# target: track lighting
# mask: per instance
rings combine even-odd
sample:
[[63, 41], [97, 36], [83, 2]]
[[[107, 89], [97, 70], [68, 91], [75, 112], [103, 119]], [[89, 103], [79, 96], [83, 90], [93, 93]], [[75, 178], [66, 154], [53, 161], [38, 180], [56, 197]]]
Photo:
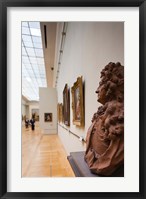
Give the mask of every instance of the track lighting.
[[59, 56], [58, 68], [56, 78], [56, 83], [55, 88], [57, 85], [57, 83], [58, 75], [61, 63], [62, 55], [63, 55], [63, 51], [65, 40], [66, 33], [67, 29], [67, 24], [68, 23], [64, 22], [62, 34], [61, 43], [60, 47]]

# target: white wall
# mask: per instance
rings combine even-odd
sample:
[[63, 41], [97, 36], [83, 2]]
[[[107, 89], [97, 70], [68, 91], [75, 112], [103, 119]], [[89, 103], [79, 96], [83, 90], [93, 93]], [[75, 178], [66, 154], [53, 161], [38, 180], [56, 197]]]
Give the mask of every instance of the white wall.
[[22, 114], [23, 116], [26, 115], [26, 105], [22, 104]]
[[26, 104], [25, 100], [22, 99], [22, 114], [23, 116], [26, 115]]
[[[41, 130], [42, 128], [43, 130], [43, 132], [47, 134], [56, 134], [57, 132], [57, 93], [55, 88], [39, 88], [39, 99], [40, 97], [39, 106], [40, 123]], [[51, 122], [44, 122], [44, 113], [52, 113], [53, 115], [53, 121]]]
[[29, 105], [26, 105], [26, 117], [29, 118], [30, 118], [29, 107]]
[[[86, 137], [87, 131], [90, 125], [93, 114], [97, 111], [97, 107], [100, 105], [97, 101], [97, 96], [94, 91], [97, 89], [100, 78], [100, 73], [104, 66], [111, 62], [121, 62], [122, 65], [124, 65], [124, 23], [120, 22], [85, 22], [72, 22], [67, 24], [68, 25], [64, 49], [58, 81], [57, 87], [58, 95], [58, 101], [59, 103], [63, 102], [63, 97], [62, 93], [66, 82], [71, 89], [78, 76], [83, 76], [83, 80], [85, 84], [85, 127], [83, 128], [76, 127], [72, 122], [73, 117], [72, 112], [72, 97], [70, 91], [70, 120], [70, 130], [80, 136]], [[66, 149], [67, 153], [74, 151], [83, 150], [86, 148], [82, 144], [76, 137], [72, 139], [67, 131], [60, 127], [58, 127], [58, 133]], [[76, 142], [73, 140], [76, 139]]]

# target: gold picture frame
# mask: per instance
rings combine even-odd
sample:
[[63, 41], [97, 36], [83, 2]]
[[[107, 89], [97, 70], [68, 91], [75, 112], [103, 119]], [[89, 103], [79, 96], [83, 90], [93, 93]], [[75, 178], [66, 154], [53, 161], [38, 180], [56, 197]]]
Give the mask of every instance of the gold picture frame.
[[51, 113], [44, 113], [44, 122], [52, 122], [53, 120], [53, 114]]
[[79, 126], [84, 126], [84, 104], [83, 89], [83, 85], [82, 76], [80, 77], [78, 77], [76, 82], [74, 84], [72, 88], [71, 87], [72, 97], [72, 102], [73, 118], [73, 124]]
[[59, 123], [63, 123], [63, 104], [62, 103], [58, 103], [58, 121]]
[[57, 115], [58, 121], [60, 124], [60, 104], [58, 102], [57, 107]]
[[67, 84], [66, 83], [63, 91], [63, 112], [64, 124], [68, 126], [70, 126], [70, 90]]
[[32, 109], [31, 112], [32, 117], [35, 121], [39, 121], [39, 109]]

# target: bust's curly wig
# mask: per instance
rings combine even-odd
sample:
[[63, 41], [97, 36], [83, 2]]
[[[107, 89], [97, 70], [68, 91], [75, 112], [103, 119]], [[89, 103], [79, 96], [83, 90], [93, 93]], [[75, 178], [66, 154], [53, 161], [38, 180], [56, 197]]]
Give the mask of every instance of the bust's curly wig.
[[116, 100], [120, 102], [124, 101], [124, 68], [119, 62], [115, 63], [110, 62], [109, 64], [105, 66], [103, 70], [101, 72], [101, 80], [99, 84], [99, 87], [104, 85], [104, 87], [106, 91], [106, 102], [113, 100]]

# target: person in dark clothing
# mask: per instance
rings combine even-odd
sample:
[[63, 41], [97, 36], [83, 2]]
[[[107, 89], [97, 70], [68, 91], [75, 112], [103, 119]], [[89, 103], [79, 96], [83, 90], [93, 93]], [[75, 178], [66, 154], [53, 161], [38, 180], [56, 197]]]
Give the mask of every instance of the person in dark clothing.
[[29, 125], [29, 121], [26, 117], [25, 122], [25, 126], [27, 129]]
[[32, 118], [30, 121], [31, 126], [32, 130], [35, 130], [35, 120]]

